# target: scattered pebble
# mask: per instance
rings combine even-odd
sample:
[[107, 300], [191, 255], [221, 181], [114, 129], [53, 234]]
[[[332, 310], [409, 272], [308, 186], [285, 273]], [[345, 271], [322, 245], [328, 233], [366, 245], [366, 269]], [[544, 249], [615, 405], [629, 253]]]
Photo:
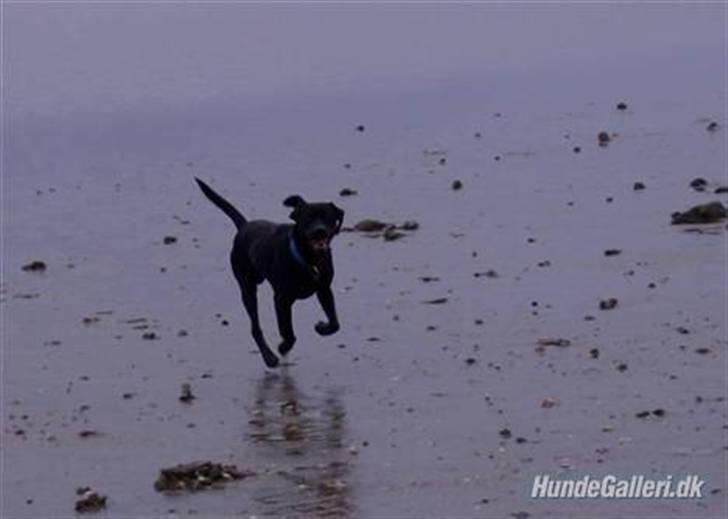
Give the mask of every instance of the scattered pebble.
[[646, 187], [644, 183], [639, 181], [638, 181], [633, 184], [633, 190], [636, 191], [644, 190]]
[[165, 236], [163, 240], [164, 245], [168, 245], [173, 244], [177, 242], [177, 238], [174, 236]]
[[619, 102], [616, 106], [617, 110], [622, 111], [626, 111], [628, 107], [626, 103], [624, 102]]
[[389, 226], [383, 232], [382, 236], [385, 241], [393, 241], [397, 240], [407, 235], [397, 230], [395, 226]]
[[456, 190], [454, 191], [460, 190], [463, 188], [463, 184], [462, 181], [458, 180], [454, 180], [451, 186], [452, 190]]
[[81, 497], [75, 502], [75, 511], [79, 513], [83, 513], [96, 512], [106, 508], [107, 497], [99, 494], [91, 489], [90, 487], [84, 487], [77, 489], [77, 495]]
[[542, 338], [537, 341], [540, 346], [547, 346], [566, 347], [571, 346], [571, 341], [567, 339], [561, 338]]
[[558, 400], [553, 398], [544, 398], [542, 401], [540, 406], [545, 409], [553, 408], [554, 407], [558, 405]]
[[622, 250], [620, 249], [608, 249], [604, 251], [604, 255], [608, 257], [620, 255], [622, 252]]
[[157, 334], [154, 332], [147, 332], [142, 335], [142, 339], [145, 340], [155, 340], [159, 338]]
[[666, 413], [664, 409], [658, 408], [652, 411], [642, 411], [635, 414], [636, 417], [639, 418], [643, 419], [648, 417], [651, 415], [661, 418], [665, 416]]
[[708, 184], [708, 182], [703, 178], [699, 177], [694, 179], [689, 183], [690, 187], [697, 191], [701, 192], [704, 191]]
[[21, 267], [22, 270], [28, 272], [44, 272], [47, 268], [46, 262], [35, 260]]
[[355, 190], [350, 188], [344, 188], [340, 190], [339, 195], [343, 197], [353, 196], [358, 194], [358, 191]]
[[602, 131], [598, 133], [597, 138], [599, 146], [604, 147], [605, 147], [610, 143], [611, 139], [610, 135], [606, 131]]
[[618, 304], [618, 300], [615, 298], [608, 298], [610, 299], [602, 300], [599, 302], [599, 306], [600, 310], [610, 310], [615, 308]]
[[706, 130], [710, 132], [714, 132], [718, 130], [719, 126], [719, 124], [715, 121], [710, 121], [706, 127]]
[[407, 231], [413, 231], [419, 229], [419, 224], [417, 221], [411, 220], [407, 220], [402, 223], [399, 227], [401, 229]]
[[437, 298], [423, 301], [421, 302], [425, 304], [438, 305], [443, 304], [448, 302], [448, 298], [446, 297], [440, 297], [442, 298]]
[[191, 385], [188, 383], [183, 383], [181, 386], [181, 393], [179, 397], [179, 401], [186, 403], [190, 403], [196, 398], [193, 394], [191, 389]]
[[390, 225], [392, 225], [378, 220], [370, 219], [364, 219], [355, 224], [353, 228], [354, 231], [363, 232], [381, 232]]
[[484, 277], [495, 279], [499, 277], [499, 275], [496, 270], [490, 269], [484, 272], [475, 272], [474, 275], [475, 278]]

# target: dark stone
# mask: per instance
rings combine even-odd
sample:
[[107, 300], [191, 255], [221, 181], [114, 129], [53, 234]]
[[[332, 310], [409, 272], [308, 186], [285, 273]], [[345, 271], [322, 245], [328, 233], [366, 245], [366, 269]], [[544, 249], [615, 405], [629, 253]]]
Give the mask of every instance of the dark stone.
[[676, 212], [671, 215], [672, 225], [693, 224], [700, 224], [715, 223], [727, 217], [726, 209], [720, 201], [712, 202], [695, 206], [683, 212]]
[[22, 270], [28, 272], [44, 272], [47, 268], [46, 262], [36, 260], [21, 267]]
[[599, 306], [600, 310], [609, 310], [613, 309], [617, 306], [618, 302], [619, 301], [615, 298], [608, 298], [610, 299], [602, 300], [599, 302]]
[[207, 461], [183, 464], [160, 470], [160, 474], [154, 484], [154, 488], [159, 492], [177, 492], [182, 491], [193, 492], [207, 489], [233, 480], [237, 480], [256, 475], [250, 471], [241, 471], [234, 465], [226, 465]]

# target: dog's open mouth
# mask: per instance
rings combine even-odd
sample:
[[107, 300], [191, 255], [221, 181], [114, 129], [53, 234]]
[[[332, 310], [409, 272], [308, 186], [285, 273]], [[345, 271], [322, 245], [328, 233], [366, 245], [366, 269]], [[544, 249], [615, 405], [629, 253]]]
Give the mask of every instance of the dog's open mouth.
[[329, 249], [329, 245], [330, 239], [312, 239], [308, 241], [312, 250], [316, 252], [324, 252]]

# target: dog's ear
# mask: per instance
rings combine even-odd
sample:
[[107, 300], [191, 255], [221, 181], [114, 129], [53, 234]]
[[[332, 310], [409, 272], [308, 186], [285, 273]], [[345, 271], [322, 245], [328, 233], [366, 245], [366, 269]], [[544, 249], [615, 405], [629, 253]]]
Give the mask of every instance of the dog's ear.
[[289, 216], [295, 221], [297, 220], [300, 213], [300, 209], [306, 205], [306, 201], [299, 195], [290, 195], [283, 201], [283, 205], [287, 207], [292, 207], [293, 209]]
[[338, 233], [340, 232], [343, 223], [344, 215], [344, 211], [333, 203], [330, 203], [331, 206], [336, 216], [337, 223], [336, 226], [335, 232]]
[[305, 200], [299, 195], [290, 195], [283, 201], [283, 205], [287, 207], [297, 208], [302, 205], [306, 204]]

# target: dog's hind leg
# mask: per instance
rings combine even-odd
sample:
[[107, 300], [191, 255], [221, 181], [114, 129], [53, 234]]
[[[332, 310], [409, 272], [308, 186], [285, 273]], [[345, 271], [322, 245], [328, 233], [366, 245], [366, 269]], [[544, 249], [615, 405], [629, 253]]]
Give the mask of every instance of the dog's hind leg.
[[279, 331], [282, 341], [278, 349], [279, 353], [284, 356], [292, 349], [295, 343], [296, 339], [293, 329], [292, 320], [292, 310], [293, 300], [285, 297], [277, 293], [274, 298], [275, 300], [275, 308]]
[[257, 284], [254, 280], [240, 273], [234, 268], [234, 273], [240, 287], [243, 304], [249, 316], [251, 324], [251, 332], [267, 367], [274, 368], [278, 365], [279, 360], [266, 343], [259, 321], [257, 299]]

